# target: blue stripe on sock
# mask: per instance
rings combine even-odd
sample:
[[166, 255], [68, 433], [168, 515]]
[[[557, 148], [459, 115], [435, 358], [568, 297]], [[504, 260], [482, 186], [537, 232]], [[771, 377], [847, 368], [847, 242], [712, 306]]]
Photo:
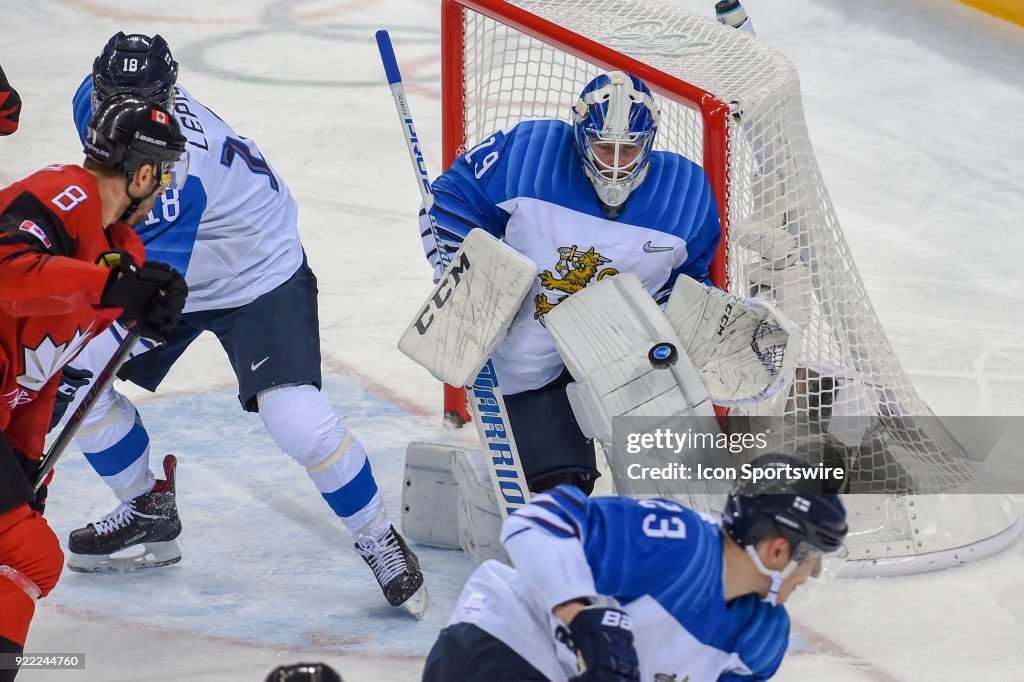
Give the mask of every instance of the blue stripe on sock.
[[116, 475], [122, 472], [142, 457], [149, 445], [149, 438], [148, 434], [142, 425], [137, 420], [131, 430], [119, 441], [110, 447], [102, 451], [94, 453], [85, 453], [86, 458], [98, 474], [105, 477]]
[[320, 493], [338, 517], [348, 517], [357, 513], [366, 507], [376, 494], [378, 489], [371, 470], [369, 460], [366, 460], [363, 467], [353, 479], [334, 492], [326, 493]]

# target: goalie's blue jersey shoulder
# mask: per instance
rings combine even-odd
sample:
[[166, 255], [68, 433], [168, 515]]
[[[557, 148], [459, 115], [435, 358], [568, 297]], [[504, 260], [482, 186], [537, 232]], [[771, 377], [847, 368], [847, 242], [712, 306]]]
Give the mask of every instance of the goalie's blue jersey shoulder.
[[[515, 199], [533, 199], [559, 205], [586, 215], [603, 218], [600, 202], [584, 172], [575, 144], [572, 126], [563, 121], [546, 119], [524, 121], [507, 130], [492, 135], [457, 159], [450, 173], [441, 176], [433, 188], [440, 195], [451, 193], [468, 201], [476, 209], [484, 213]], [[697, 228], [704, 227], [700, 217], [705, 215], [714, 199], [702, 169], [687, 158], [675, 153], [657, 151], [652, 154], [650, 169], [644, 181], [632, 194], [617, 222], [667, 232], [687, 240]]]

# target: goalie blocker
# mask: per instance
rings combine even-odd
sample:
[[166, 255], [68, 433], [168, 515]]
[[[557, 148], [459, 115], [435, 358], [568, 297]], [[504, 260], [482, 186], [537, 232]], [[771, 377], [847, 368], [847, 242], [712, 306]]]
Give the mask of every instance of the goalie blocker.
[[469, 385], [504, 338], [536, 275], [536, 266], [532, 261], [483, 230], [475, 229], [469, 233], [433, 291], [399, 341], [399, 349], [438, 378], [453, 386]]

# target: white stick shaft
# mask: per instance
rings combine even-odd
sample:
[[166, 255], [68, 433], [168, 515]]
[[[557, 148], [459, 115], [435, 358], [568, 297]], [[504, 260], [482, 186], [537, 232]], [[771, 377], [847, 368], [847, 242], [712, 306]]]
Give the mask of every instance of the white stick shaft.
[[[503, 518], [529, 502], [530, 496], [518, 451], [507, 415], [507, 410], [492, 362], [488, 360], [471, 386], [467, 388], [475, 422], [488, 461], [493, 487]], [[389, 34], [383, 30], [377, 32], [376, 37], [385, 71], [400, 120], [426, 214], [442, 266], [447, 269], [451, 259], [440, 241], [438, 227], [430, 211], [434, 203], [430, 180], [400, 75]]]

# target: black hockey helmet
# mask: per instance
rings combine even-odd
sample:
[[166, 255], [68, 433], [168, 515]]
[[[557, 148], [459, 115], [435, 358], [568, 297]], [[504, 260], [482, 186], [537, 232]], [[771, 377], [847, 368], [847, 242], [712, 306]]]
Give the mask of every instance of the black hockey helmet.
[[277, 667], [266, 678], [265, 682], [344, 682], [339, 674], [326, 664], [322, 663], [301, 663]]
[[723, 525], [729, 536], [741, 547], [753, 546], [764, 538], [776, 535], [786, 538], [791, 548], [791, 560], [799, 563], [808, 552], [831, 553], [841, 548], [848, 529], [845, 509], [838, 495], [822, 493], [822, 482], [793, 477], [789, 468], [807, 468], [807, 463], [793, 457], [777, 454], [766, 454], [757, 458], [752, 464], [753, 469], [775, 469], [760, 481], [746, 480], [740, 481], [729, 494], [723, 513]]
[[[170, 186], [182, 188], [188, 171], [188, 157], [185, 151], [186, 138], [181, 134], [179, 125], [166, 109], [154, 101], [125, 93], [118, 93], [104, 101], [87, 126], [84, 153], [90, 159], [125, 175], [125, 192], [131, 201], [119, 219], [128, 221], [143, 202], [162, 187]], [[130, 186], [136, 173], [143, 164], [154, 162], [157, 181], [146, 195], [140, 196], [132, 194]]]
[[155, 162], [162, 183], [166, 185], [166, 177], [185, 152], [186, 138], [181, 133], [179, 125], [166, 109], [155, 101], [121, 92], [105, 100], [87, 126], [84, 151], [87, 156], [101, 164], [125, 174], [130, 181], [141, 165], [149, 161]]
[[168, 109], [173, 110], [173, 90], [178, 74], [178, 64], [172, 57], [167, 42], [158, 34], [152, 37], [142, 34], [127, 34], [119, 32], [111, 37], [93, 64], [93, 82], [96, 98], [94, 106], [117, 92], [127, 92], [158, 101]]

